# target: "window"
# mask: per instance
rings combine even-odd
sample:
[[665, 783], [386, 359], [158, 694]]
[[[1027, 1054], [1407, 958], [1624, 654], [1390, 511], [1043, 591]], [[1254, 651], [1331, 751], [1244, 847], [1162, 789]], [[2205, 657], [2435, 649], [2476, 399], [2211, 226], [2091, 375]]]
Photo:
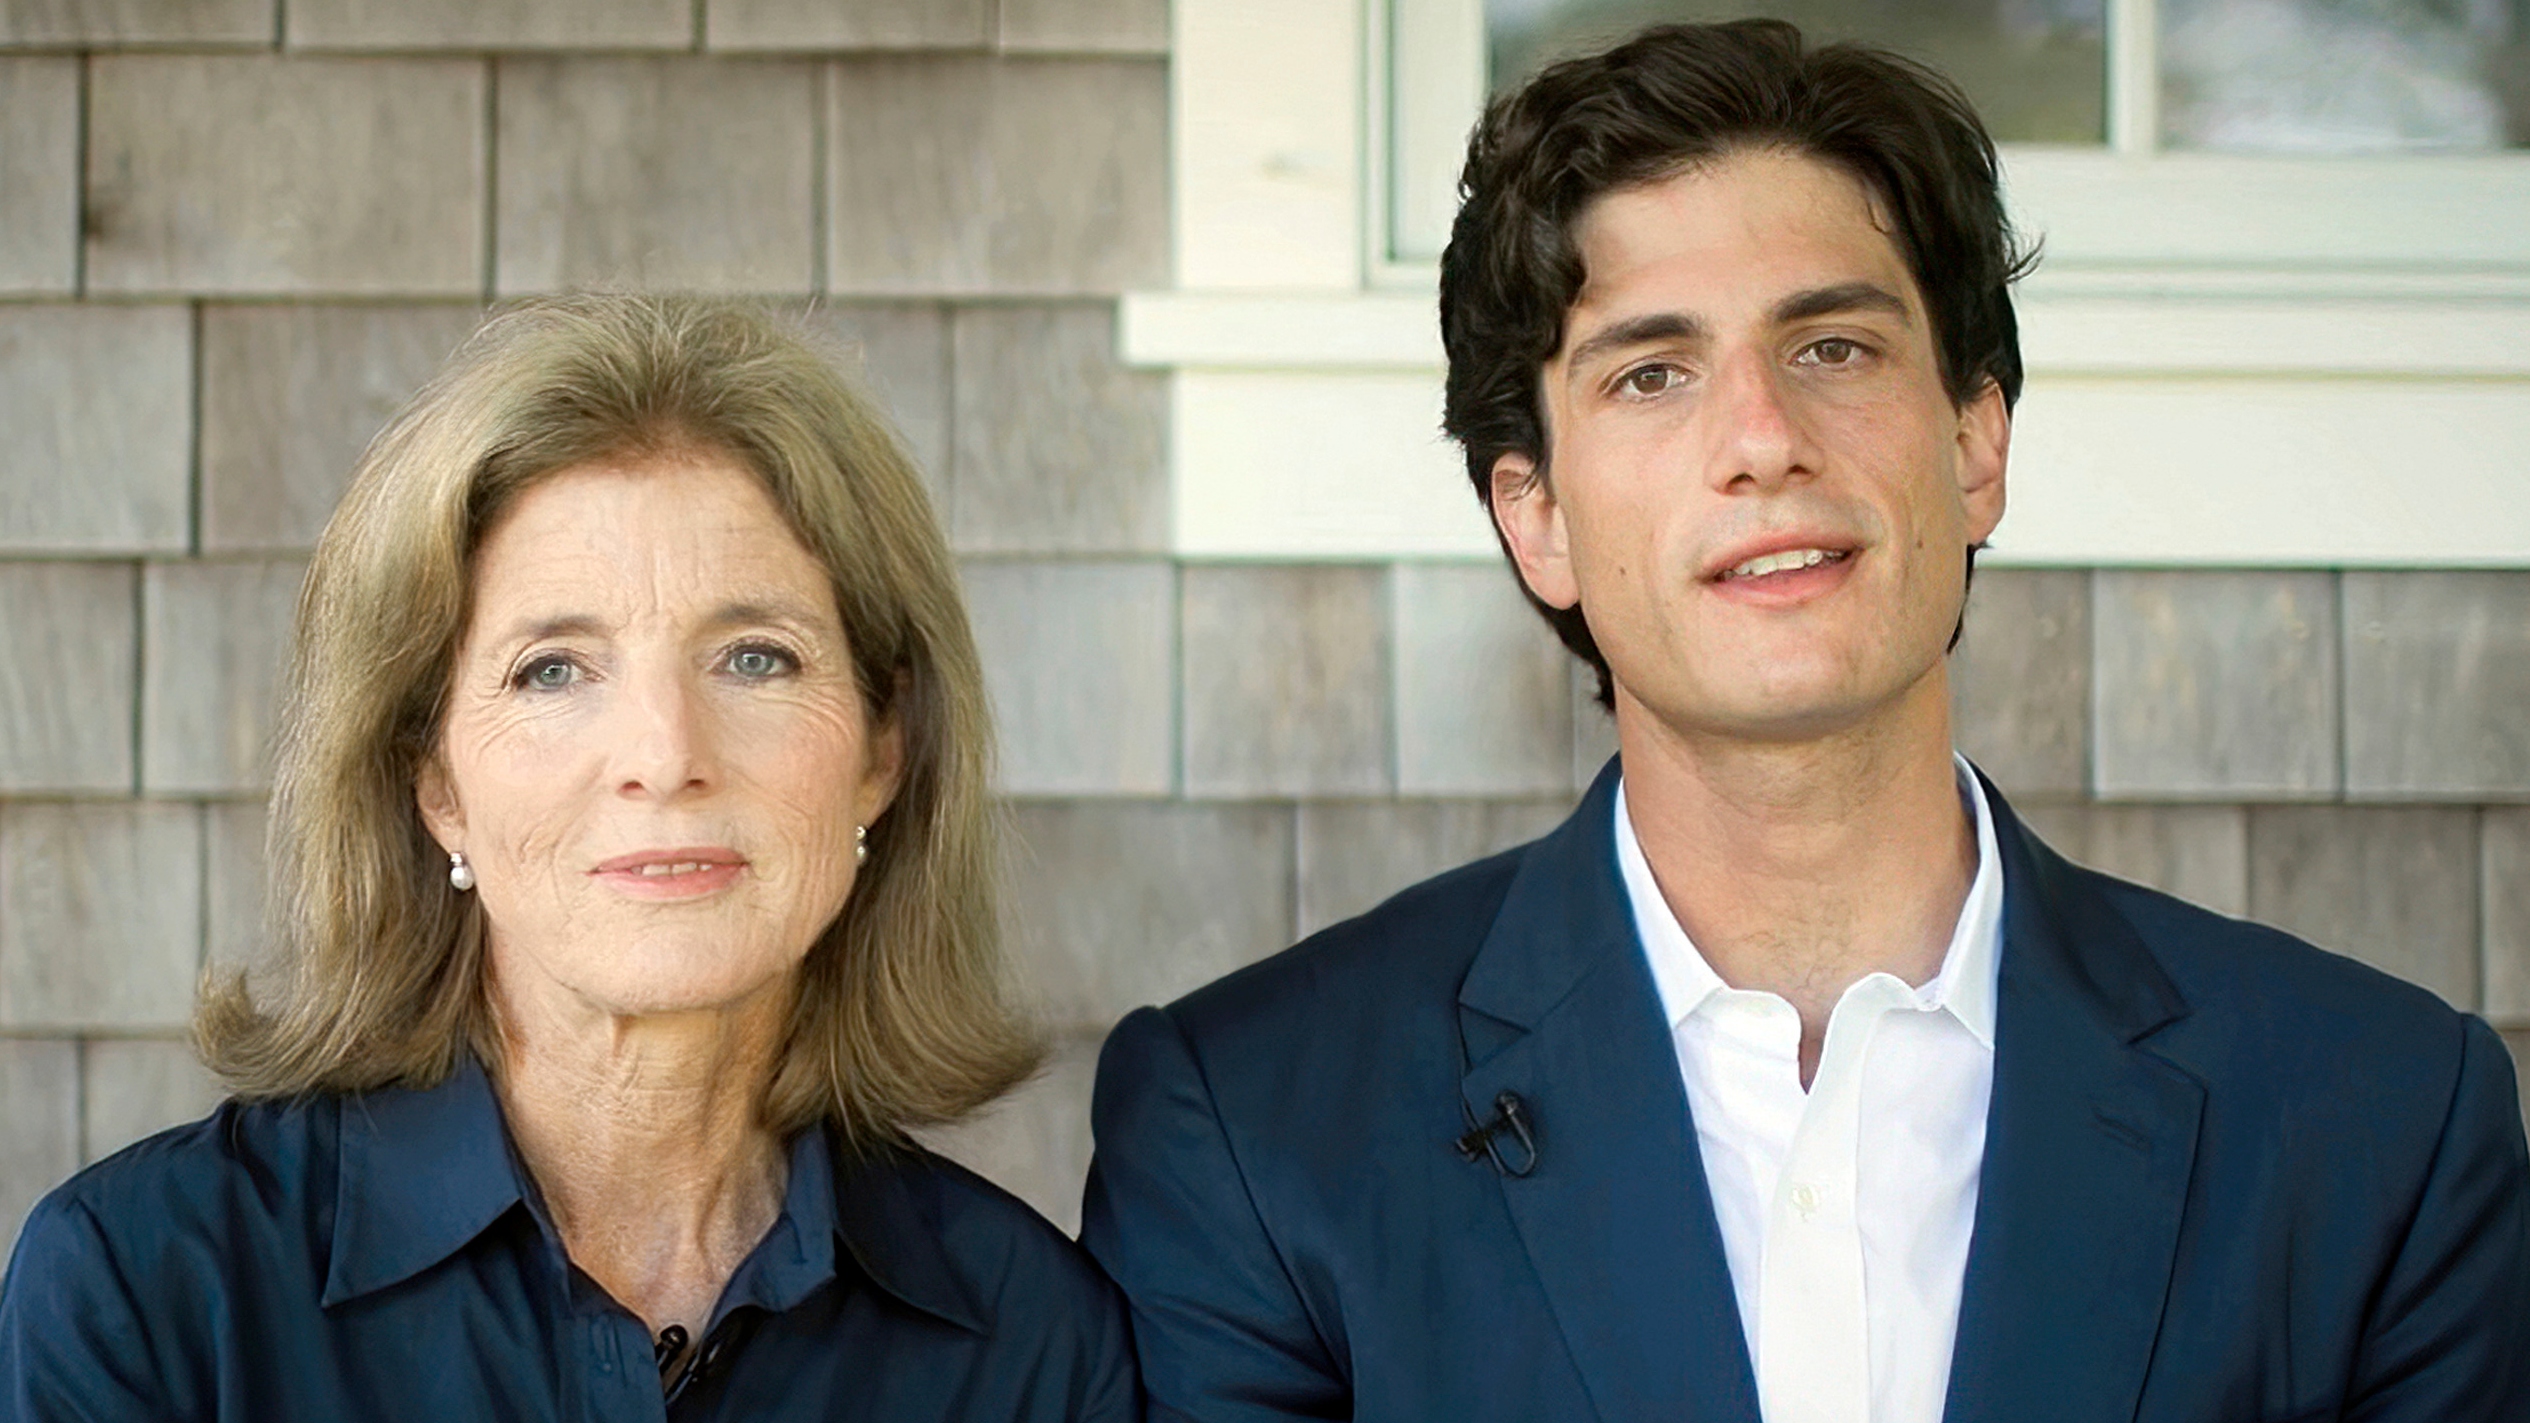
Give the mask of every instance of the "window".
[[1379, 266], [1384, 283], [1421, 284], [1445, 239], [1465, 133], [1488, 87], [1512, 83], [1551, 58], [1600, 46], [1652, 21], [1766, 13], [1793, 20], [1814, 36], [1882, 42], [1931, 63], [1962, 83], [1996, 132], [2022, 225], [2045, 234], [2050, 258], [2035, 286], [2238, 293], [2530, 293], [2530, 0], [1774, 0], [1750, 11], [1712, 0], [1393, 0], [1388, 15], [1392, 184]]
[[[2016, 220], [2045, 241], [2045, 261], [2018, 294], [2030, 380], [2015, 423], [2012, 503], [1989, 558], [2026, 564], [2524, 567], [2530, 563], [2530, 163], [2524, 126], [2525, 0], [2088, 0], [1881, 0], [1773, 0], [1859, 14], [1958, 6], [1923, 32], [1995, 115]], [[1441, 370], [1432, 291], [1467, 135], [1495, 72], [1542, 52], [1534, 18], [1570, 1], [1475, 0], [1173, 0], [1172, 149], [1176, 279], [1172, 290], [1127, 296], [1119, 336], [1128, 361], [1168, 372], [1172, 405], [1172, 548], [1182, 556], [1232, 558], [1498, 558], [1453, 449], [1437, 436]]]
[[[2530, 12], [2516, 0], [2166, 0], [2121, 8], [2116, 23], [2158, 40], [2145, 45], [2152, 63], [2133, 67], [2138, 90], [2120, 95], [2128, 105], [2153, 109], [2159, 122], [2139, 127], [2166, 149], [2295, 154], [2409, 151], [2481, 151], [2530, 144]], [[2110, 137], [2109, 0], [1774, 0], [1759, 12], [1795, 22], [1813, 37], [1868, 40], [1921, 58], [1961, 84], [2002, 143], [2099, 143]], [[1717, 20], [1748, 12], [1711, 0], [1485, 0], [1484, 16], [1491, 87], [1505, 88], [1557, 56], [1600, 48], [1645, 24], [1666, 20]]]
[[1604, 48], [1645, 25], [1663, 21], [1718, 21], [1753, 13], [1793, 21], [1811, 38], [1860, 40], [1899, 50], [1927, 63], [1961, 85], [1999, 141], [2099, 145], [2107, 136], [2107, 0], [1778, 0], [1751, 10], [1713, 0], [1484, 0], [1488, 87], [1498, 92], [1512, 87], [1553, 59]]

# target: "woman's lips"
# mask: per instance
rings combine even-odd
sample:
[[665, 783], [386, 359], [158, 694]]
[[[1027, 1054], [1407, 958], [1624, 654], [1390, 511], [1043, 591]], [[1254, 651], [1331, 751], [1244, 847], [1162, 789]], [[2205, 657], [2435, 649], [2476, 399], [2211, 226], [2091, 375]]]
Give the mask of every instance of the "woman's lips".
[[710, 895], [736, 882], [747, 870], [747, 862], [735, 852], [721, 847], [697, 847], [637, 852], [603, 861], [590, 872], [592, 877], [627, 897], [649, 900], [684, 900]]

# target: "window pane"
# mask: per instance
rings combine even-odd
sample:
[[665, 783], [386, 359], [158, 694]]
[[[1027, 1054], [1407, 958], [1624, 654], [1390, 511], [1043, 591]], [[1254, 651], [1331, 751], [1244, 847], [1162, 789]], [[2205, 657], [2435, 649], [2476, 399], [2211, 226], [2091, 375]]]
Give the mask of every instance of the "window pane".
[[1924, 61], [1962, 85], [1999, 141], [2098, 144], [2105, 137], [2105, 0], [1775, 0], [1755, 10], [1709, 0], [1486, 0], [1492, 83], [1497, 90], [1515, 85], [1547, 62], [1604, 47], [1648, 23], [1677, 20], [1722, 20], [1754, 14], [1793, 21], [1812, 41], [1858, 39], [1886, 46]]
[[2161, 40], [2162, 140], [2169, 147], [2271, 153], [2339, 153], [2478, 150], [2530, 145], [2530, 0], [2164, 0]]

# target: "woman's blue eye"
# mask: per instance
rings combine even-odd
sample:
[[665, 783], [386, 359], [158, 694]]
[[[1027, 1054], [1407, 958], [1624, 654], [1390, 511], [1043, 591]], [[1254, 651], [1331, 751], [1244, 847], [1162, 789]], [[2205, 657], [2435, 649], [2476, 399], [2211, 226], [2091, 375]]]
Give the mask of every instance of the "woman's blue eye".
[[534, 660], [523, 668], [517, 679], [518, 686], [539, 690], [557, 690], [570, 686], [577, 678], [577, 669], [569, 660], [558, 656], [549, 656]]
[[761, 679], [777, 676], [791, 669], [793, 662], [787, 654], [774, 649], [759, 647], [743, 647], [731, 652], [729, 659], [730, 669], [742, 678]]

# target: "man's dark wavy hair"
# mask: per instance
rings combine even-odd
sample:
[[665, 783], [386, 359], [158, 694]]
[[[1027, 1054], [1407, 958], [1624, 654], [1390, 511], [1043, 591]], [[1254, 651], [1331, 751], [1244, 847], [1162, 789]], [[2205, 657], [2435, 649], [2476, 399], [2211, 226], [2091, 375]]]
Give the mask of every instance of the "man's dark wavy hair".
[[[2009, 286], [2029, 265], [2004, 216], [1993, 144], [1965, 95], [1933, 70], [1884, 50], [1853, 43], [1808, 47], [1795, 26], [1772, 19], [1656, 26], [1602, 53], [1560, 62], [1490, 104], [1472, 136], [1460, 184], [1461, 204], [1440, 267], [1440, 319], [1448, 366], [1443, 429], [1461, 444], [1478, 498], [1490, 507], [1491, 469], [1502, 454], [1519, 453], [1549, 471], [1538, 378], [1562, 344], [1566, 316], [1585, 282], [1572, 226], [1594, 199], [1733, 152], [1775, 148], [1831, 163], [1859, 179], [1876, 199], [1927, 306], [1945, 390], [1962, 407], [1993, 383], [2009, 408], [2021, 390], [2023, 371]], [[1579, 607], [1556, 610], [1528, 595], [1570, 650], [1597, 671], [1599, 702], [1613, 705], [1608, 669]]]

